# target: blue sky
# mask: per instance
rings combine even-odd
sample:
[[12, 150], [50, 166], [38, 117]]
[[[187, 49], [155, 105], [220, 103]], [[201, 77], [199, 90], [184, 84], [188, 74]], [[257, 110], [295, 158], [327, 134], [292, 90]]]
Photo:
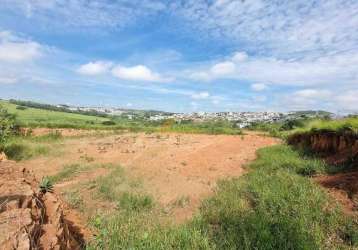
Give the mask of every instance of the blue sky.
[[354, 0], [205, 0], [169, 1], [152, 0], [0, 0], [0, 98], [12, 98], [33, 100], [42, 102], [92, 106], [113, 106], [144, 109], [154, 109], [179, 112], [204, 111], [280, 111], [314, 109], [322, 109], [338, 112], [358, 111], [358, 1]]

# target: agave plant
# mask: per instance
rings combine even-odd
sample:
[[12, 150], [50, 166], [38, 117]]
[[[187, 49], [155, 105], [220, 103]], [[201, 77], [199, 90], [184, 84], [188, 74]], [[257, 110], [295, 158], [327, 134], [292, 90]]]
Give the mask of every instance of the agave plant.
[[53, 185], [51, 180], [46, 176], [47, 177], [43, 177], [40, 183], [39, 188], [40, 186], [40, 191], [43, 193], [49, 192], [53, 192]]

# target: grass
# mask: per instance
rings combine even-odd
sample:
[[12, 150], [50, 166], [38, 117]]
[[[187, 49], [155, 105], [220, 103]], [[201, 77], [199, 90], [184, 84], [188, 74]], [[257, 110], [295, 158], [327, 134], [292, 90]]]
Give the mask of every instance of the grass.
[[317, 174], [321, 174], [329, 171], [332, 168], [323, 162], [323, 161], [316, 158], [305, 156], [291, 147], [284, 145], [277, 145], [265, 148], [257, 150], [258, 159], [252, 163], [249, 167], [251, 169], [259, 169], [264, 167], [265, 171], [273, 171], [277, 170], [282, 169], [295, 173], [306, 176], [312, 176]]
[[35, 144], [25, 140], [17, 138], [9, 140], [5, 145], [4, 144], [3, 150], [9, 159], [17, 161], [26, 160], [30, 159], [34, 157], [42, 156], [46, 156], [50, 154], [52, 149], [49, 145], [43, 144]]
[[[353, 249], [358, 246], [358, 223], [343, 214], [338, 203], [332, 200], [323, 189], [313, 182], [309, 176], [327, 171], [327, 166], [318, 160], [302, 157], [299, 153], [292, 150], [289, 146], [281, 145], [261, 149], [258, 153], [258, 159], [248, 166], [249, 173], [239, 178], [228, 179], [220, 181], [214, 195], [203, 202], [199, 213], [189, 222], [179, 225], [162, 225], [156, 217], [154, 208], [138, 209], [129, 208], [121, 209], [112, 215], [100, 216], [93, 219], [92, 223], [98, 232], [96, 239], [88, 245], [88, 249]], [[121, 187], [125, 181], [122, 170], [114, 170], [118, 173], [109, 175], [100, 187], [104, 195], [108, 195], [110, 200], [119, 200], [123, 191]]]
[[72, 164], [66, 165], [62, 168], [60, 172], [59, 172], [55, 175], [49, 177], [49, 178], [53, 183], [57, 183], [68, 179], [71, 177], [73, 177], [80, 172], [88, 169], [88, 166], [84, 166], [80, 164], [76, 163], [77, 164]]
[[38, 127], [61, 128], [105, 128], [102, 122], [110, 120], [108, 118], [104, 118], [100, 117], [69, 113], [32, 108], [20, 109], [16, 109], [17, 105], [9, 103], [10, 102], [0, 100], [0, 105], [7, 109], [10, 114], [15, 114], [18, 122], [21, 126], [26, 127]]
[[194, 223], [170, 227], [166, 227], [160, 226], [153, 221], [152, 214], [124, 213], [118, 213], [112, 216], [101, 216], [93, 219], [92, 224], [98, 230], [98, 234], [96, 238], [88, 247], [88, 249], [150, 249], [154, 250], [181, 249], [210, 249], [210, 244], [207, 238], [199, 226]]
[[349, 118], [334, 120], [327, 120], [317, 119], [309, 122], [305, 127], [294, 130], [293, 132], [308, 132], [314, 130], [320, 130], [331, 131], [340, 132], [351, 131], [356, 134], [358, 134], [358, 117], [353, 117]]
[[154, 207], [154, 203], [153, 198], [149, 195], [144, 193], [142, 189], [138, 179], [133, 180], [127, 178], [122, 168], [118, 166], [115, 166], [110, 174], [100, 177], [96, 179], [96, 184], [99, 196], [103, 199], [113, 202], [117, 204], [118, 209], [129, 211], [139, 211], [146, 210], [150, 209]]
[[13, 136], [8, 139], [3, 146], [3, 150], [9, 159], [17, 161], [26, 160], [36, 157], [43, 156], [47, 156], [51, 154], [57, 154], [62, 153], [56, 146], [62, 140], [62, 136], [59, 132], [55, 131], [48, 134], [40, 136]]
[[58, 183], [72, 178], [79, 174], [79, 173], [88, 171], [93, 170], [97, 168], [110, 168], [113, 166], [110, 164], [90, 164], [74, 163], [72, 164], [68, 164], [64, 165], [62, 169], [56, 174], [52, 176], [49, 176], [49, 179], [54, 183]]
[[77, 209], [82, 212], [85, 210], [84, 202], [82, 198], [79, 190], [72, 190], [64, 193], [64, 197], [66, 201], [70, 206], [73, 209]]

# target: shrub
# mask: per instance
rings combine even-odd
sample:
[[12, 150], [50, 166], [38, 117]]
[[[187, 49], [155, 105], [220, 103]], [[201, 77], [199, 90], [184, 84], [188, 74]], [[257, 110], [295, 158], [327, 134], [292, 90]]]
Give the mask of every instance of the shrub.
[[19, 110], [25, 110], [28, 108], [24, 106], [16, 106], [16, 109]]
[[10, 142], [4, 146], [3, 150], [8, 158], [12, 160], [18, 161], [30, 158], [32, 155], [31, 150], [27, 145], [20, 142]]
[[110, 120], [106, 121], [104, 121], [103, 120], [102, 125], [111, 126], [116, 125], [116, 123], [114, 121]]

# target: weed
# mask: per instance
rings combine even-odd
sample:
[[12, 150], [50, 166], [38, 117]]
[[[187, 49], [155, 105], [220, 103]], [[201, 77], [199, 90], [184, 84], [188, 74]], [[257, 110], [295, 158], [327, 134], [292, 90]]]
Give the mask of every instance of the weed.
[[85, 160], [85, 161], [89, 163], [90, 162], [96, 161], [95, 160], [95, 158], [93, 157], [91, 157], [86, 154], [87, 155], [81, 156], [80, 157], [80, 158]]
[[71, 164], [69, 165], [65, 165], [60, 172], [55, 175], [49, 177], [50, 179], [53, 183], [57, 183], [67, 179], [73, 176], [78, 173], [81, 169], [81, 167], [83, 171], [84, 167], [79, 164]]
[[149, 209], [153, 207], [153, 200], [151, 196], [146, 195], [129, 193], [130, 192], [123, 192], [119, 197], [118, 206], [122, 209], [128, 210], [131, 211], [139, 211]]
[[183, 208], [189, 204], [190, 202], [190, 197], [188, 196], [183, 196], [175, 200], [172, 204], [173, 206]]
[[65, 199], [70, 206], [70, 207], [74, 209], [78, 209], [81, 211], [85, 210], [84, 209], [84, 202], [78, 190], [73, 190], [75, 191], [69, 191], [64, 193], [64, 195]]

